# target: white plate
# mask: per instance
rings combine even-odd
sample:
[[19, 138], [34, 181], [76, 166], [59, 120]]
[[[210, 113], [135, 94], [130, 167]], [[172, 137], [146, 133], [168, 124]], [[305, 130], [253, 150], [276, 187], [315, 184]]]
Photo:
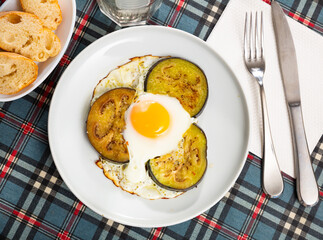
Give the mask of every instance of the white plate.
[[[41, 63], [37, 63], [39, 68], [38, 71], [38, 76], [36, 80], [31, 84], [19, 92], [15, 94], [11, 95], [6, 95], [0, 94], [0, 102], [12, 101], [20, 98], [26, 95], [32, 91], [41, 84], [54, 69], [61, 59], [66, 50], [70, 40], [73, 30], [75, 22], [76, 12], [76, 7], [75, 0], [58, 0], [59, 4], [61, 8], [62, 14], [63, 19], [61, 24], [60, 24], [55, 32], [59, 38], [61, 42], [61, 51], [56, 57], [50, 58], [46, 61]], [[19, 0], [7, 0], [0, 8], [0, 12], [17, 10], [22, 11], [21, 5]]]
[[[220, 58], [205, 42], [190, 34], [175, 29], [157, 26], [130, 27], [107, 35], [91, 44], [76, 57], [63, 74], [55, 90], [50, 107], [48, 129], [50, 147], [54, 161], [63, 179], [73, 193], [86, 205], [99, 214], [123, 224], [141, 227], [158, 227], [176, 224], [192, 218], [207, 210], [220, 200], [235, 182], [244, 164], [247, 154], [247, 146], [249, 135], [249, 118], [245, 98], [236, 78], [226, 64]], [[111, 70], [122, 64], [132, 57], [149, 54], [163, 56], [168, 55], [182, 57], [195, 63], [203, 69], [208, 79], [209, 87], [209, 97], [206, 107], [199, 118], [198, 124], [205, 131], [208, 141], [208, 168], [204, 179], [197, 187], [174, 199], [164, 200], [147, 200], [123, 191], [104, 176], [102, 170], [95, 165], [98, 154], [89, 143], [86, 133], [86, 120], [92, 92], [96, 84]]]

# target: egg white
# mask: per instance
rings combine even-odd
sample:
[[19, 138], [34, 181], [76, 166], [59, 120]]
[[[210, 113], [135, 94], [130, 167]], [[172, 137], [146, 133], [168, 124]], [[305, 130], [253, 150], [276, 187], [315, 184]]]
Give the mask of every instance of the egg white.
[[[128, 192], [150, 200], [163, 199], [167, 199], [174, 198], [182, 194], [184, 192], [180, 192], [168, 190], [159, 186], [146, 174], [144, 179], [139, 182], [133, 182], [128, 180], [125, 175], [125, 165], [117, 164], [112, 163], [103, 159], [101, 159], [103, 169], [106, 176], [113, 181], [115, 185]], [[180, 146], [175, 154], [182, 154], [180, 153], [183, 149]]]
[[151, 66], [163, 57], [147, 55], [145, 56], [132, 58], [129, 62], [113, 70], [97, 84], [93, 92], [93, 95], [91, 103], [93, 104], [97, 98], [98, 98], [103, 94], [109, 90], [116, 88], [123, 87], [127, 87], [132, 88], [136, 90], [138, 94], [144, 93], [144, 84], [145, 78]]

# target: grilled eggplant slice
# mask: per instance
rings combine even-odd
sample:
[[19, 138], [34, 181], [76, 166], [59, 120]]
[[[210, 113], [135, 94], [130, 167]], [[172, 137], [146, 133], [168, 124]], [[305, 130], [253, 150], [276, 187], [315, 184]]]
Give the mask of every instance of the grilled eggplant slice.
[[193, 117], [198, 115], [202, 110], [206, 102], [208, 94], [208, 88], [206, 76], [200, 68], [192, 62], [179, 58], [172, 57], [161, 60], [154, 64], [148, 73], [145, 82], [145, 91], [155, 94], [162, 94], [177, 98], [180, 102], [185, 110]]
[[103, 157], [109, 160], [119, 163], [125, 163], [129, 161], [129, 156], [126, 143], [122, 135], [125, 125], [124, 116], [125, 112], [133, 101], [136, 93], [135, 89], [127, 88], [117, 88], [107, 92], [98, 98], [93, 104], [89, 112], [87, 120], [87, 133], [90, 142], [93, 146], [101, 155]]
[[182, 147], [182, 151], [175, 151], [165, 155], [152, 159], [147, 162], [147, 168], [151, 178], [160, 186], [170, 190], [181, 191], [186, 191], [196, 186], [201, 180], [205, 173], [207, 166], [206, 149], [207, 151], [207, 141], [204, 133], [197, 125], [193, 124], [185, 133], [183, 137]]

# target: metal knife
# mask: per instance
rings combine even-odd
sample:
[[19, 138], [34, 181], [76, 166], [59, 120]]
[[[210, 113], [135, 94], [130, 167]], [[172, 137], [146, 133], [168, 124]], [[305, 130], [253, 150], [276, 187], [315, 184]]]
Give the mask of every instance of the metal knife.
[[301, 107], [301, 102], [299, 84], [297, 64], [295, 49], [290, 29], [286, 18], [281, 7], [276, 1], [272, 1], [271, 5], [273, 24], [278, 52], [278, 56], [281, 74], [283, 82], [285, 97], [287, 105], [292, 136], [293, 150], [295, 165], [297, 192], [298, 198], [301, 204], [305, 206], [314, 206], [318, 201], [319, 197], [319, 193], [310, 158], [304, 126]]

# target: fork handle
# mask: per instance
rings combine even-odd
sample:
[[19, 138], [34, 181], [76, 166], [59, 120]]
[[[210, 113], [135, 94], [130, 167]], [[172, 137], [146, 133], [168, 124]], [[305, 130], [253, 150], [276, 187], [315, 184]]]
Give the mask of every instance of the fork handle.
[[319, 193], [317, 183], [314, 174], [308, 148], [304, 127], [302, 113], [300, 104], [293, 104], [288, 106], [290, 119], [291, 119], [292, 140], [293, 146], [295, 163], [296, 177], [297, 193], [299, 201], [305, 206], [311, 206], [315, 205], [318, 201], [319, 197]]
[[267, 106], [265, 93], [264, 88], [261, 84], [260, 88], [261, 96], [262, 111], [263, 127], [263, 191], [271, 197], [278, 197], [282, 192], [284, 187], [281, 173], [276, 156], [274, 147], [272, 139], [269, 120]]

